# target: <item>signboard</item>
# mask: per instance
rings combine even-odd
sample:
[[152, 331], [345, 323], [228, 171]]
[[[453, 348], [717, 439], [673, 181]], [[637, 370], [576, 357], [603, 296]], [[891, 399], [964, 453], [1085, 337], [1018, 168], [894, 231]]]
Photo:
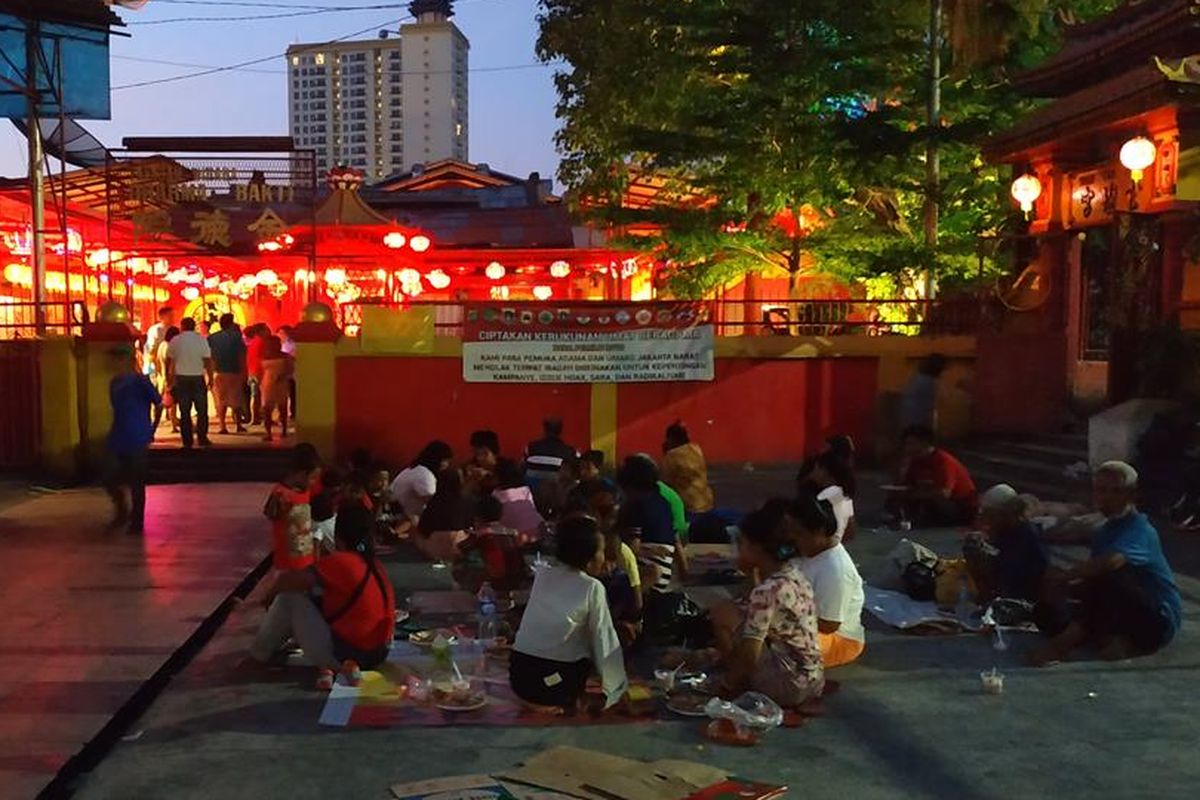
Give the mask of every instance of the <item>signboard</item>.
[[316, 196], [315, 163], [312, 151], [300, 151], [272, 157], [183, 157], [115, 155], [109, 159], [105, 175], [107, 208], [111, 218], [128, 221], [130, 225], [114, 227], [110, 239], [110, 249], [135, 250], [142, 254], [166, 254], [174, 250], [217, 255], [257, 255], [264, 252], [298, 255], [300, 246], [289, 231], [306, 230], [308, 250], [312, 248]]
[[713, 331], [708, 305], [689, 303], [647, 303], [607, 304], [594, 303], [571, 306], [535, 304], [503, 304], [468, 307], [464, 331], [463, 372], [465, 382], [490, 383], [597, 383], [711, 381], [714, 377]]
[[[34, 43], [35, 81], [38, 90], [39, 115], [42, 119], [56, 118], [61, 114], [77, 120], [110, 119], [109, 34], [107, 24], [72, 24], [42, 21], [33, 23], [13, 15], [0, 13], [0, 84], [0, 118], [25, 119], [28, 115], [28, 100], [24, 90], [29, 84], [27, 44]], [[28, 28], [32, 23], [35, 27], [32, 34]]]

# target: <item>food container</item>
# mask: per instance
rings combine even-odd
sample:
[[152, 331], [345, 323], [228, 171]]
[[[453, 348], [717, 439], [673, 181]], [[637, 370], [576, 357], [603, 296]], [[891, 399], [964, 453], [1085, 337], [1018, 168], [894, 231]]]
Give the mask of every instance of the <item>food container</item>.
[[981, 684], [984, 692], [991, 695], [999, 695], [1003, 693], [1004, 687], [1004, 675], [994, 668], [990, 671], [980, 673]]

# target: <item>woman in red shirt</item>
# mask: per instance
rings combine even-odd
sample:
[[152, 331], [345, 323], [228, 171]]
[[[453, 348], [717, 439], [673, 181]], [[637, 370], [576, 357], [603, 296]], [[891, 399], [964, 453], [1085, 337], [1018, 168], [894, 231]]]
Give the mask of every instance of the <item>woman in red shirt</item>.
[[372, 669], [387, 660], [395, 626], [395, 601], [393, 588], [383, 565], [375, 558], [372, 534], [373, 514], [357, 504], [340, 508], [335, 529], [337, 551], [321, 559], [313, 568], [283, 573], [275, 584], [267, 614], [251, 648], [251, 656], [264, 663], [276, 657], [287, 637], [294, 637], [304, 651], [307, 661], [318, 668], [318, 689], [331, 689], [335, 672], [340, 667], [348, 681], [357, 680], [360, 668]]
[[971, 524], [978, 512], [978, 496], [976, 487], [966, 467], [947, 451], [936, 446], [933, 432], [929, 428], [914, 425], [905, 430], [903, 437], [904, 452], [907, 460], [902, 482], [907, 488], [903, 509], [908, 519], [917, 527], [950, 527]]

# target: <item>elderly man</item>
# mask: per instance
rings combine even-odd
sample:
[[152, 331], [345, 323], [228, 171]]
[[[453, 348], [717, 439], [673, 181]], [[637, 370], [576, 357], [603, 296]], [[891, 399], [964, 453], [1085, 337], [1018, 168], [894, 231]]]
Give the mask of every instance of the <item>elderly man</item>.
[[1037, 528], [1026, 518], [1026, 501], [1008, 484], [998, 484], [983, 494], [980, 499], [979, 525], [984, 534], [971, 534], [964, 544], [963, 551], [971, 577], [978, 589], [981, 602], [986, 602], [998, 597], [1019, 599], [1035, 603], [1041, 598], [1043, 581], [1048, 561]]
[[1156, 530], [1134, 504], [1138, 479], [1137, 471], [1127, 463], [1114, 461], [1099, 466], [1093, 477], [1094, 503], [1106, 520], [1091, 536], [1091, 558], [1055, 577], [1064, 584], [1079, 604], [1062, 618], [1070, 621], [1060, 630], [1046, 630], [1057, 634], [1031, 656], [1035, 665], [1045, 665], [1061, 660], [1083, 644], [1095, 645], [1103, 658], [1116, 660], [1155, 652], [1170, 643], [1181, 625], [1181, 599]]

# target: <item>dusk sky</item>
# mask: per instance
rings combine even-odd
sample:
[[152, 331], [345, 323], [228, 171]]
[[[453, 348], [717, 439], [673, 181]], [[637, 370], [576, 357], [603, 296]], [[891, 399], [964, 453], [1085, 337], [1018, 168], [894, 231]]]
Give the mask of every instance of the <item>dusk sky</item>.
[[[402, 17], [409, 22], [407, 4], [375, 0], [152, 0], [140, 11], [119, 10], [130, 37], [114, 36], [111, 44], [112, 120], [81, 123], [111, 148], [120, 146], [123, 135], [247, 134], [287, 134], [287, 86], [283, 53], [293, 42], [325, 41], [366, 29], [359, 38], [374, 38], [382, 28], [396, 30]], [[535, 170], [552, 177], [558, 164], [552, 141], [555, 130], [553, 68], [535, 63], [537, 0], [457, 0], [454, 20], [470, 41], [470, 159], [522, 177]], [[21, 175], [25, 169], [25, 140], [8, 122], [0, 131], [0, 175]], [[211, 67], [228, 65], [268, 56], [278, 56], [253, 67], [146, 87], [121, 89], [125, 84], [186, 74]], [[227, 21], [145, 24], [184, 17], [244, 17], [300, 13], [304, 16]], [[371, 7], [375, 9], [312, 14], [314, 8]], [[157, 61], [175, 62], [191, 66], [177, 66]]]

